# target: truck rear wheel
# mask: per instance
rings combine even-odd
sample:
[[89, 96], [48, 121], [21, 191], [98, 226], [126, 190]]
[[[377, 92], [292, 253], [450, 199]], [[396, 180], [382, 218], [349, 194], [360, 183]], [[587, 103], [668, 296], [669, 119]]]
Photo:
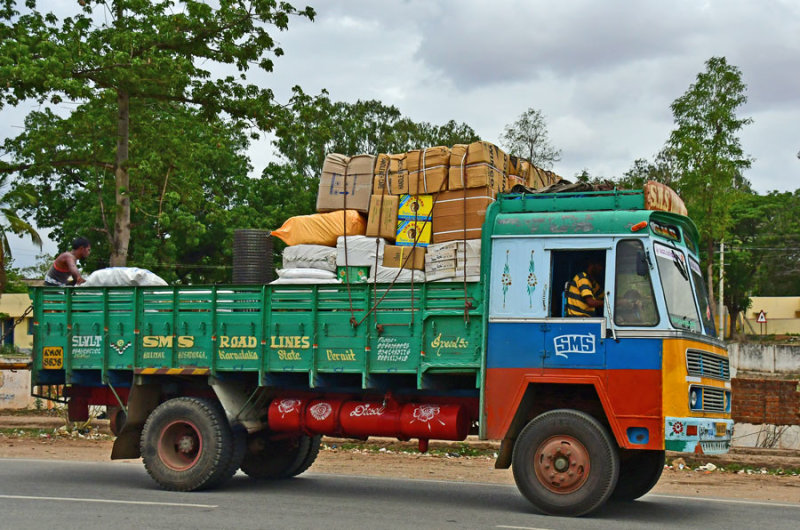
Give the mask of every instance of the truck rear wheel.
[[516, 484], [523, 495], [539, 510], [550, 515], [575, 516], [584, 515], [602, 506], [611, 495], [617, 482], [619, 471], [619, 458], [616, 446], [605, 427], [588, 414], [576, 410], [560, 409], [542, 414], [531, 420], [521, 432], [515, 443], [512, 459], [512, 468]]
[[268, 431], [259, 431], [248, 436], [247, 450], [240, 469], [253, 479], [281, 479], [293, 477], [308, 469], [315, 459], [319, 450], [320, 436], [311, 437], [303, 435], [294, 437], [272, 439]]
[[633, 501], [644, 495], [654, 487], [660, 478], [665, 462], [665, 450], [628, 450], [622, 449], [620, 453], [620, 470], [618, 482], [611, 496], [612, 500], [621, 501]]
[[205, 399], [190, 397], [180, 397], [163, 402], [150, 414], [143, 428], [141, 439], [141, 452], [146, 470], [159, 485], [168, 490], [189, 491], [215, 486], [227, 478], [233, 447], [232, 434], [224, 413], [217, 404]]

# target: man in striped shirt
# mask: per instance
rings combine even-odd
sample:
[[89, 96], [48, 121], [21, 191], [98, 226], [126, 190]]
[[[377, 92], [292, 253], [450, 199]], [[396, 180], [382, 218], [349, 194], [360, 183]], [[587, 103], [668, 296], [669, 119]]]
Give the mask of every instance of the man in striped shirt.
[[[600, 261], [593, 261], [588, 264], [585, 272], [581, 272], [575, 275], [572, 280], [568, 283], [567, 296], [567, 315], [578, 317], [591, 317], [598, 313], [602, 316], [603, 298], [603, 292], [599, 282], [603, 280], [604, 264]], [[596, 311], [597, 307], [601, 310]]]

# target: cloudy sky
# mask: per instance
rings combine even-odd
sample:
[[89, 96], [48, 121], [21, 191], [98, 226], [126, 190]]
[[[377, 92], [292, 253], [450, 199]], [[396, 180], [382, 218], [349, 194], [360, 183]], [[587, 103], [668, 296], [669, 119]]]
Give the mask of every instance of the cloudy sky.
[[[562, 161], [553, 168], [568, 179], [585, 168], [593, 175], [612, 177], [622, 175], [638, 157], [651, 159], [663, 146], [673, 126], [670, 104], [688, 89], [711, 56], [723, 56], [742, 71], [749, 99], [739, 114], [754, 121], [741, 132], [742, 147], [755, 161], [746, 175], [757, 191], [792, 191], [800, 187], [800, 1], [685, 0], [659, 1], [421, 0], [325, 0], [312, 5], [317, 11], [316, 21], [293, 20], [288, 31], [275, 35], [287, 55], [278, 59], [272, 75], [251, 75], [251, 81], [271, 87], [282, 102], [288, 98], [290, 87], [298, 83], [310, 95], [327, 88], [334, 100], [376, 99], [396, 106], [413, 120], [441, 123], [451, 119], [471, 125], [483, 139], [498, 142], [503, 129], [530, 106], [541, 110], [547, 119], [553, 145], [562, 150]], [[23, 117], [21, 111], [0, 111], [0, 137], [18, 133]], [[265, 140], [252, 146], [251, 158], [257, 174], [272, 157], [272, 146]]]

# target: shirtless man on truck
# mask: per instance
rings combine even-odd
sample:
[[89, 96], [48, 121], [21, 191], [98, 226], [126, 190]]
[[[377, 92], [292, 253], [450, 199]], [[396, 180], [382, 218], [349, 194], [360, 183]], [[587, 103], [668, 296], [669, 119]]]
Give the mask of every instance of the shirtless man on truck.
[[73, 242], [71, 251], [64, 252], [59, 255], [47, 272], [44, 279], [45, 285], [56, 286], [79, 285], [85, 282], [80, 272], [77, 267], [77, 261], [86, 258], [90, 254], [91, 248], [91, 244], [89, 240], [83, 237], [77, 237]]

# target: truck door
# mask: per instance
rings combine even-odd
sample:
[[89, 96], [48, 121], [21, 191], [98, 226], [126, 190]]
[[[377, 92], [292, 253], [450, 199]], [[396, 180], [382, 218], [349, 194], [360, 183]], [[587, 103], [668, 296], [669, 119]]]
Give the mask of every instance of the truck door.
[[488, 344], [488, 366], [495, 368], [541, 368], [544, 354], [544, 334], [548, 324], [547, 319], [550, 302], [549, 295], [550, 257], [544, 246], [544, 240], [533, 238], [504, 238], [492, 240], [492, 262], [489, 280], [490, 284]]
[[[606, 319], [607, 311], [606, 307], [596, 309], [596, 315], [585, 317], [569, 316], [563, 306], [558, 313], [551, 313], [543, 331], [543, 368], [548, 369], [582, 368], [586, 369], [601, 368], [605, 366], [605, 339], [607, 324]], [[595, 261], [604, 264], [604, 274], [600, 286], [605, 298], [605, 293], [612, 290], [610, 282], [613, 281], [613, 262], [609, 262], [611, 241], [585, 238], [564, 238], [549, 241], [544, 248], [551, 258], [551, 276], [553, 280], [553, 288], [551, 296], [554, 305], [563, 303], [562, 298], [566, 285], [577, 274], [585, 271], [589, 262]]]

